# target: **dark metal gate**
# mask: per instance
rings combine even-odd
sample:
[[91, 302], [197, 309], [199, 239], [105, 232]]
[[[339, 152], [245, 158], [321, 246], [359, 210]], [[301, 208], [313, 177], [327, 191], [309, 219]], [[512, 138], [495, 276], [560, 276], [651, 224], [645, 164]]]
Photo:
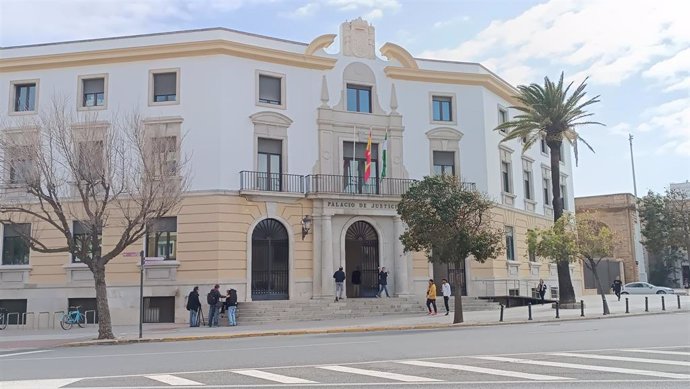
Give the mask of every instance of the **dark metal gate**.
[[[349, 278], [352, 272], [359, 268], [361, 275], [360, 297], [374, 297], [378, 291], [379, 244], [378, 236], [375, 230], [369, 223], [362, 221], [358, 221], [350, 226], [346, 234], [346, 266]], [[348, 298], [354, 296], [354, 294], [351, 282], [346, 282]]]
[[258, 224], [252, 233], [252, 300], [281, 300], [289, 298], [289, 243], [287, 231], [281, 223], [274, 219], [265, 219]]
[[467, 296], [466, 278], [464, 262], [458, 269], [454, 263], [434, 263], [433, 268], [434, 280], [437, 286], [437, 295], [442, 295], [441, 291], [442, 279], [446, 278], [451, 285], [452, 295], [455, 295], [456, 292], [453, 286], [455, 285], [455, 276], [459, 277], [461, 292], [463, 296]]

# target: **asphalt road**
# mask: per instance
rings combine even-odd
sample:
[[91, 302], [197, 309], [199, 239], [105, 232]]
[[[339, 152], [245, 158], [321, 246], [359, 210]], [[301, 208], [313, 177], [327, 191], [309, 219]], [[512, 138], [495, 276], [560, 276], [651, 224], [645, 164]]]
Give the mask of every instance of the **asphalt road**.
[[61, 348], [15, 353], [0, 354], [0, 389], [35, 388], [162, 388], [309, 387], [416, 387], [449, 388], [463, 387], [482, 388], [687, 388], [690, 383], [690, 312], [611, 319], [433, 330], [251, 338], [244, 339]]

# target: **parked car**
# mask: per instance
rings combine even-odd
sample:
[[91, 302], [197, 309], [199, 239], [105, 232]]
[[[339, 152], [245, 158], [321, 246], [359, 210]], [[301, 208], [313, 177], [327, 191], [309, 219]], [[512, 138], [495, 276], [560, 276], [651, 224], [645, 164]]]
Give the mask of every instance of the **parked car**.
[[629, 283], [623, 286], [621, 294], [673, 294], [674, 290], [671, 288], [661, 286], [657, 286], [644, 282], [636, 282], [632, 283]]

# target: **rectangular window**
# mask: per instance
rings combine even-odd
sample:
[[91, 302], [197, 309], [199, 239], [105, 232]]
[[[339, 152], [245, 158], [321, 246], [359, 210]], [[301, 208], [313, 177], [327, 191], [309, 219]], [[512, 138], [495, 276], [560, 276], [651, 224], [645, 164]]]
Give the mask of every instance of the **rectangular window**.
[[177, 72], [166, 72], [164, 73], [157, 73], [153, 74], [153, 102], [169, 102], [177, 100]]
[[105, 78], [93, 78], [91, 79], [82, 79], [83, 97], [82, 103], [83, 107], [93, 107], [104, 106], [105, 102]]
[[433, 162], [434, 174], [439, 175], [455, 175], [455, 153], [446, 151], [433, 151]]
[[514, 237], [513, 227], [509, 226], [505, 226], [505, 238], [506, 252], [506, 256], [507, 260], [511, 261], [515, 260]]
[[541, 137], [540, 142], [540, 149], [541, 153], [546, 154], [548, 154], [548, 147], [546, 141], [544, 137]]
[[561, 184], [560, 186], [561, 194], [562, 206], [564, 210], [567, 210], [568, 208], [567, 197], [567, 188], [565, 184]]
[[83, 181], [94, 182], [104, 178], [104, 146], [102, 141], [86, 141], [78, 143], [78, 171], [79, 175], [78, 179]]
[[529, 200], [533, 200], [532, 191], [532, 172], [527, 170], [523, 170], [524, 184], [524, 192], [525, 198]]
[[561, 143], [560, 148], [559, 160], [560, 162], [564, 162], [564, 158], [565, 150], [564, 143]]
[[[503, 109], [504, 108], [499, 108], [498, 111], [498, 124], [500, 125], [508, 121], [508, 115], [507, 110]], [[507, 133], [507, 129], [503, 129], [499, 131], [503, 133]]]
[[[92, 235], [93, 226], [86, 222], [74, 221], [72, 233], [73, 241], [75, 246], [76, 252], [91, 259], [101, 257], [102, 232], [102, 228], [99, 226], [95, 232], [96, 233], [97, 247], [94, 247]], [[77, 263], [81, 262], [82, 259], [72, 254], [72, 262]]]
[[344, 193], [375, 194], [379, 193], [378, 166], [378, 144], [372, 142], [371, 151], [371, 155], [370, 176], [369, 180], [365, 181], [366, 155], [365, 156], [367, 142], [354, 142], [343, 142], [344, 184]]
[[259, 75], [259, 102], [269, 104], [280, 105], [282, 104], [281, 97], [281, 85], [282, 81], [280, 77], [276, 77], [265, 75]]
[[6, 150], [9, 158], [5, 161], [10, 165], [6, 167], [9, 172], [9, 183], [12, 185], [22, 185], [28, 183], [33, 171], [33, 162], [31, 158], [31, 151], [29, 147], [23, 147], [10, 147]]
[[372, 112], [371, 105], [371, 95], [372, 87], [366, 86], [347, 84], [347, 110], [351, 112], [361, 112], [370, 113]]
[[177, 175], [177, 170], [178, 168], [177, 163], [178, 150], [177, 137], [173, 136], [168, 136], [164, 137], [158, 137], [152, 138], [152, 153], [157, 160], [154, 163], [154, 169], [156, 169], [156, 177], [171, 177]]
[[512, 193], [511, 182], [511, 173], [510, 175], [511, 168], [511, 164], [507, 162], [503, 161], [501, 163], [501, 171], [502, 187], [502, 191], [505, 193]]
[[164, 217], [156, 220], [152, 222], [147, 232], [146, 239], [146, 257], [162, 257], [166, 260], [176, 260], [177, 232], [177, 217]]
[[452, 97], [446, 96], [432, 96], [433, 116], [433, 121], [453, 121], [452, 108]]
[[26, 239], [31, 233], [31, 223], [22, 223], [20, 224], [3, 224], [2, 265], [28, 265], [30, 252], [29, 246]]
[[144, 297], [144, 310], [143, 323], [174, 323], [175, 311], [175, 296], [169, 296], [167, 297]]
[[262, 138], [258, 138], [257, 181], [257, 185], [260, 190], [273, 191], [281, 191], [282, 181], [282, 140]]
[[22, 84], [14, 84], [14, 112], [28, 112], [35, 111], [36, 107], [36, 83], [26, 83]]

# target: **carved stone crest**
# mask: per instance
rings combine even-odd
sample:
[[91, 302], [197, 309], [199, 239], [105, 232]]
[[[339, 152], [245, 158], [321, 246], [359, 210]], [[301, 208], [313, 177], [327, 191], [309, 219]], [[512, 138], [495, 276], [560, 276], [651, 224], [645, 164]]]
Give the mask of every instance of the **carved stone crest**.
[[375, 31], [373, 26], [363, 19], [359, 18], [352, 21], [341, 24], [341, 52], [347, 56], [352, 56], [360, 58], [364, 58], [375, 59]]

